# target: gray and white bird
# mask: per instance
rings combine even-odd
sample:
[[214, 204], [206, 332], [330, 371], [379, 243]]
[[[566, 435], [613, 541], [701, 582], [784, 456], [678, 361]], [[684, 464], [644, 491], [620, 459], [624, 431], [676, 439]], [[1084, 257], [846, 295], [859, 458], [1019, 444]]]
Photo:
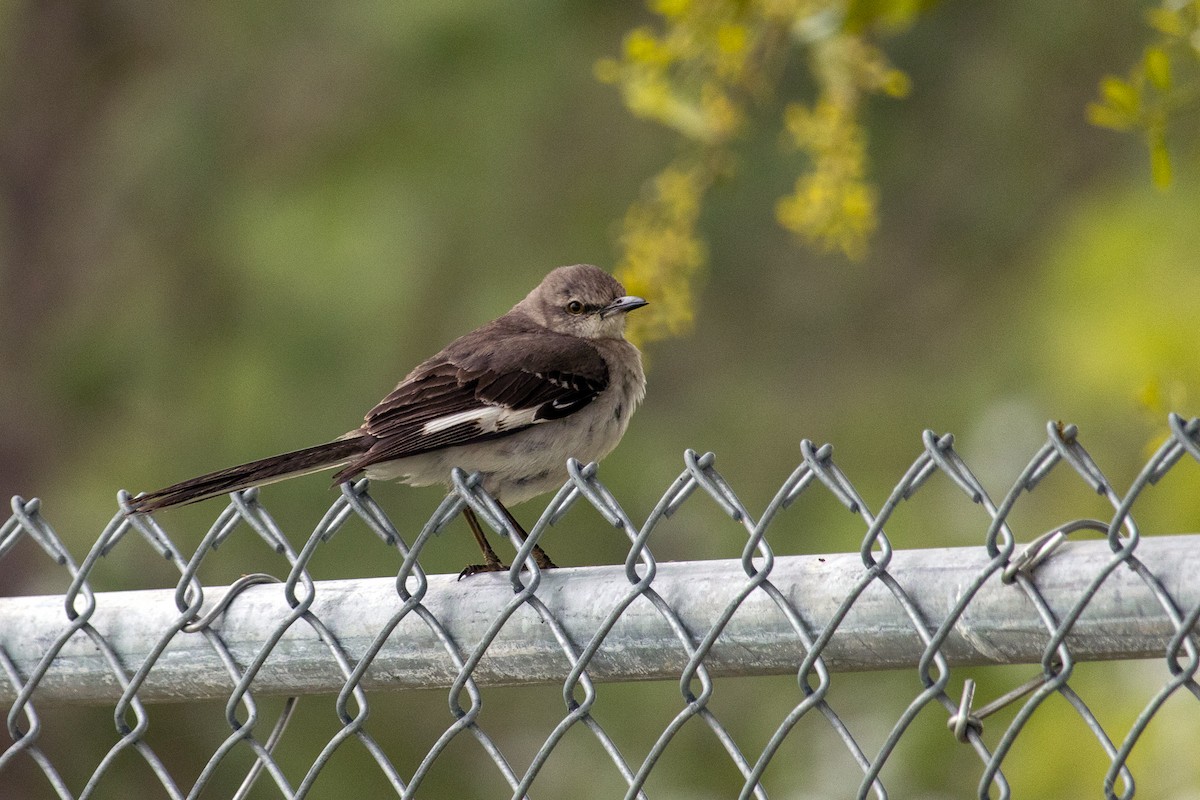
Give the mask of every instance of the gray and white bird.
[[[220, 470], [130, 500], [131, 512], [146, 513], [336, 467], [335, 485], [364, 476], [374, 480], [397, 480], [412, 485], [450, 484], [453, 467], [480, 473], [482, 487], [498, 500], [517, 532], [525, 533], [506, 508], [562, 486], [567, 460], [597, 461], [616, 448], [646, 390], [640, 352], [624, 338], [626, 313], [647, 304], [645, 299], [628, 295], [616, 279], [593, 265], [558, 267], [506, 314], [460, 337], [412, 370], [393, 391], [368, 412], [362, 425], [330, 442]], [[484, 555], [485, 564], [468, 566], [460, 576], [505, 568], [488, 543], [473, 512], [466, 506], [463, 512]], [[555, 566], [539, 547], [532, 550], [539, 567]]]

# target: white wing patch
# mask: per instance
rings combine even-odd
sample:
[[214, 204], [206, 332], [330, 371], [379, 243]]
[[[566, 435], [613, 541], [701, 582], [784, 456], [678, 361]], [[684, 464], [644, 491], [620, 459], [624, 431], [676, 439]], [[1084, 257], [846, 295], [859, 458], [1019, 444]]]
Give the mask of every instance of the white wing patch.
[[516, 410], [502, 406], [481, 406], [431, 420], [422, 427], [422, 435], [432, 435], [456, 426], [469, 423], [475, 423], [482, 433], [491, 433], [534, 424], [537, 407]]

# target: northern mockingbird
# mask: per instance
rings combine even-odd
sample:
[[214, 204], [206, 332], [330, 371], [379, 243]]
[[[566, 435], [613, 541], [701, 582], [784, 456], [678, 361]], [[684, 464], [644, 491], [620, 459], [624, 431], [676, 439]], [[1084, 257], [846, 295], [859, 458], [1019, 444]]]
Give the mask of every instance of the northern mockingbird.
[[[335, 467], [334, 484], [341, 484], [363, 475], [374, 480], [397, 480], [416, 486], [450, 484], [452, 467], [480, 473], [483, 486], [497, 501], [522, 538], [527, 535], [503, 504], [516, 504], [561, 486], [568, 457], [587, 462], [601, 459], [617, 445], [646, 389], [639, 351], [624, 338], [625, 314], [648, 303], [642, 298], [628, 295], [617, 280], [593, 265], [558, 267], [506, 314], [461, 337], [416, 367], [366, 415], [364, 424], [333, 441], [214, 472], [132, 499], [129, 506], [134, 513], [149, 512]], [[459, 576], [506, 569], [488, 543], [471, 508], [463, 509], [486, 563], [468, 566]], [[543, 569], [555, 566], [536, 545], [532, 554]]]

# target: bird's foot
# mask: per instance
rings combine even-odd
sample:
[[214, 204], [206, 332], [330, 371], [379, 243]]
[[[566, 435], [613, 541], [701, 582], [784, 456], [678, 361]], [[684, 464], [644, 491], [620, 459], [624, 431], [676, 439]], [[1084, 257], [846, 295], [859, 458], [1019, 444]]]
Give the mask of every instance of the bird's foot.
[[[498, 561], [465, 566], [459, 574], [457, 580], [461, 580], [466, 577], [481, 573], [507, 571], [510, 567]], [[543, 552], [535, 547], [534, 560], [538, 567], [543, 570], [556, 569], [557, 565]], [[528, 569], [528, 566], [523, 566], [523, 569]]]
[[468, 577], [479, 573], [507, 571], [510, 567], [501, 562], [497, 561], [483, 564], [474, 564], [466, 566], [459, 574], [457, 580], [461, 581], [464, 577]]

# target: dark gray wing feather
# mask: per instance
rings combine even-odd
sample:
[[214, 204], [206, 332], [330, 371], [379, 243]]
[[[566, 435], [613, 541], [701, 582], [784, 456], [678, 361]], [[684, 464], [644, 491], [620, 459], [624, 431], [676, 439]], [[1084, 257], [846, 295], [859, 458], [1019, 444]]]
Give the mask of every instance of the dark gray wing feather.
[[[361, 430], [373, 439], [373, 445], [333, 477], [335, 481], [345, 481], [371, 465], [447, 447], [476, 443], [510, 435], [540, 422], [566, 417], [587, 406], [609, 385], [608, 367], [599, 352], [584, 339], [554, 334], [540, 328], [534, 330], [505, 328], [505, 317], [452, 343], [442, 352], [420, 365], [369, 413]], [[471, 419], [475, 412], [489, 413], [490, 426]], [[438, 422], [455, 418], [464, 417], [462, 422], [443, 426]]]

